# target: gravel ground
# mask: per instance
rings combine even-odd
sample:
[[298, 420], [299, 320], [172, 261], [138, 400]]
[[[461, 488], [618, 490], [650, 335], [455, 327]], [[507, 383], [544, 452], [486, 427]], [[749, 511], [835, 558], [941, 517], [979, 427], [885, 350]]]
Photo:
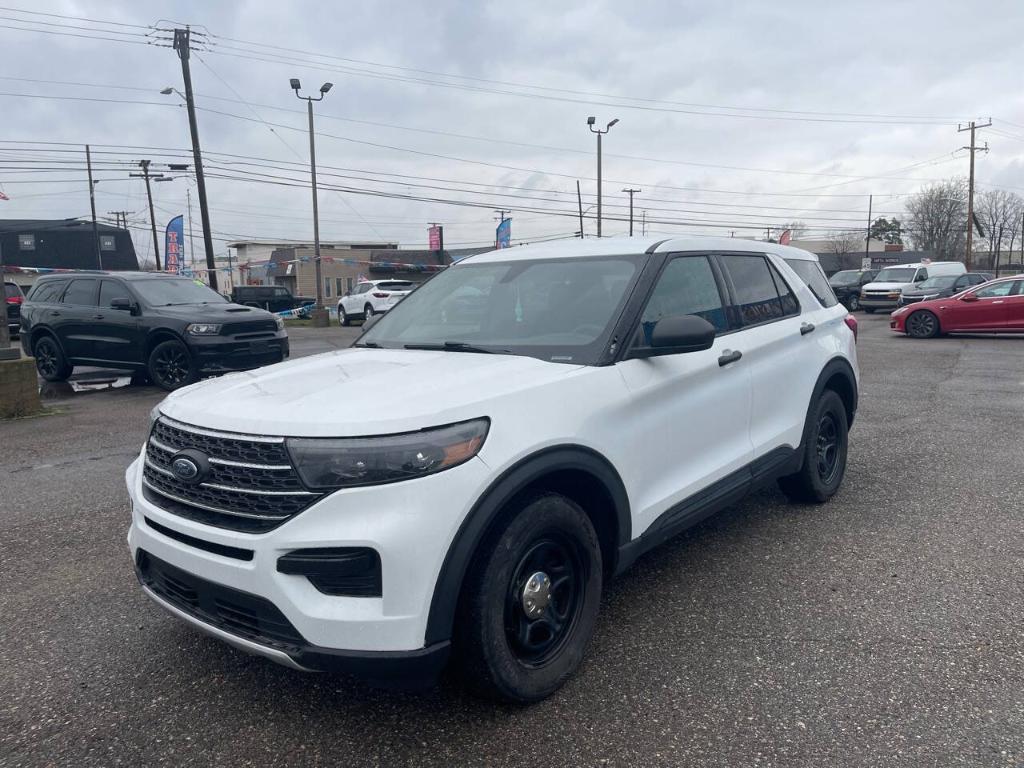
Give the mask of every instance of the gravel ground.
[[[470, 699], [449, 679], [430, 692], [415, 695], [375, 691], [339, 677], [297, 673], [242, 653], [189, 629], [149, 602], [137, 587], [124, 540], [128, 519], [123, 471], [145, 438], [148, 411], [162, 396], [152, 388], [134, 386], [76, 394], [69, 389], [49, 392], [57, 415], [0, 424], [4, 459], [0, 478], [0, 766], [104, 765], [773, 766], [1024, 766], [1024, 577], [1024, 485], [1019, 468], [1024, 420], [1024, 339], [978, 337], [919, 341], [889, 335], [884, 316], [861, 316], [862, 395], [844, 487], [825, 507], [789, 506], [776, 491], [762, 492], [651, 553], [608, 589], [584, 670], [560, 692], [533, 708], [497, 707]], [[292, 329], [297, 356], [347, 344], [359, 331]]]

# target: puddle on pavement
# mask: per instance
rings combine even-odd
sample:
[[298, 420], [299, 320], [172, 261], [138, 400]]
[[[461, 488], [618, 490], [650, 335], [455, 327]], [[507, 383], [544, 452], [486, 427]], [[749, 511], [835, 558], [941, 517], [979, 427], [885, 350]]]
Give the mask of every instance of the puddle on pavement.
[[112, 376], [93, 377], [74, 379], [63, 382], [41, 382], [40, 389], [40, 396], [45, 399], [56, 399], [74, 395], [116, 389], [132, 385], [132, 379], [130, 375]]

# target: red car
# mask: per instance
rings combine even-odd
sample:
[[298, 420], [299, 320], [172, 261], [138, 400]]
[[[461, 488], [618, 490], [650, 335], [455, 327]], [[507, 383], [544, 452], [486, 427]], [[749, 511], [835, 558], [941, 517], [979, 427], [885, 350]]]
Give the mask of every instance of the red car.
[[940, 298], [908, 305], [893, 312], [890, 317], [890, 329], [917, 338], [930, 338], [940, 334], [956, 332], [977, 332], [981, 333], [1006, 332], [1024, 333], [1024, 274], [988, 282], [948, 298]]

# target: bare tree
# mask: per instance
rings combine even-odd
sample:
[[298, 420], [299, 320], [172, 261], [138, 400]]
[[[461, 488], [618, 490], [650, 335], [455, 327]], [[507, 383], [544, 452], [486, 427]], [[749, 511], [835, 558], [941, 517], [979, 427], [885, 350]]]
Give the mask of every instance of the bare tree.
[[864, 237], [863, 233], [856, 231], [838, 231], [830, 234], [826, 238], [828, 251], [839, 256], [849, 253], [857, 252], [863, 249], [863, 245]]
[[925, 187], [906, 203], [909, 220], [906, 230], [915, 248], [932, 252], [937, 260], [958, 260], [963, 258], [965, 249], [967, 184], [963, 178], [954, 178]]
[[994, 266], [996, 252], [1006, 252], [1008, 244], [1011, 252], [1021, 226], [1021, 212], [1024, 207], [1024, 200], [1016, 193], [995, 189], [979, 192], [976, 199], [976, 213], [985, 231], [984, 241], [988, 248], [987, 258], [984, 262], [989, 266]]

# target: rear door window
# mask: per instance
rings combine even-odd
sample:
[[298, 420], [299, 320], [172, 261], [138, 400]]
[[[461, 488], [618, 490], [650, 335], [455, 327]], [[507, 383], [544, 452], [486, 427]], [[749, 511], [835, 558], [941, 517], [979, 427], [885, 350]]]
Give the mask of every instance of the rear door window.
[[94, 279], [73, 279], [65, 292], [62, 301], [63, 304], [79, 306], [96, 306], [97, 300], [97, 281]]
[[837, 305], [838, 301], [829, 282], [817, 261], [796, 259], [785, 259], [786, 264], [800, 277], [823, 307], [831, 307]]
[[31, 291], [29, 295], [29, 300], [33, 302], [42, 303], [54, 303], [58, 301], [66, 286], [69, 280], [52, 280], [37, 284]]
[[763, 255], [724, 255], [719, 258], [732, 284], [736, 305], [742, 325], [749, 326], [781, 319], [787, 315], [767, 261]]

